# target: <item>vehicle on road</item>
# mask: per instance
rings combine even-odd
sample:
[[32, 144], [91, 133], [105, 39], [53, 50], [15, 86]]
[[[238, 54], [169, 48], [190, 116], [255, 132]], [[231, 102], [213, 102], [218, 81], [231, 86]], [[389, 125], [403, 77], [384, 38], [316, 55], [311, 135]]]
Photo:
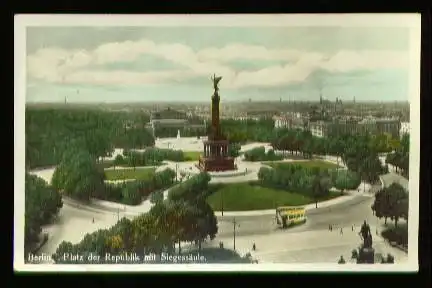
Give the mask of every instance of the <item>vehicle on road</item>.
[[304, 207], [300, 207], [296, 206], [297, 207], [287, 206], [284, 206], [276, 208], [276, 222], [278, 226], [284, 228], [284, 229], [294, 225], [301, 224], [306, 222], [305, 209]]

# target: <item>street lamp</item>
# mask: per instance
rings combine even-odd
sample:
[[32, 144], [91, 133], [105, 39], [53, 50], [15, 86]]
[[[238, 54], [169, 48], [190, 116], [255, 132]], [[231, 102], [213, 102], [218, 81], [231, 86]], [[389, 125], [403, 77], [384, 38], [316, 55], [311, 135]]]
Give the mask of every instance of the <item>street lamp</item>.
[[233, 247], [235, 252], [236, 248], [236, 228], [240, 227], [240, 226], [237, 222], [234, 216], [233, 221]]
[[179, 166], [177, 162], [175, 166], [176, 181], [177, 183], [178, 179], [178, 175], [177, 177], [178, 173], [178, 166]]
[[223, 205], [223, 195], [224, 193], [222, 188], [221, 197], [221, 213], [223, 217], [224, 208]]

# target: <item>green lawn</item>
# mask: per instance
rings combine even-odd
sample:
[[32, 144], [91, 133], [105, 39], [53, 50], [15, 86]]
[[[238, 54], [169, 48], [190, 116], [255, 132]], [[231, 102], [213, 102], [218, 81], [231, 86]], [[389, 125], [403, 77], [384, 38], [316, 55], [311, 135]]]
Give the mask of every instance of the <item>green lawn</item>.
[[[216, 211], [221, 211], [223, 206], [223, 211], [238, 211], [259, 210], [274, 209], [279, 206], [293, 206], [304, 205], [314, 203], [314, 200], [310, 197], [296, 193], [262, 187], [246, 183], [232, 183], [228, 184], [220, 184], [219, 189], [210, 196], [207, 200], [211, 207]], [[321, 200], [326, 200], [340, 196], [340, 192], [331, 192], [327, 198]]]
[[134, 170], [135, 169], [131, 168], [129, 169], [128, 169], [105, 170], [106, 179], [109, 180], [119, 180], [130, 179], [145, 180], [150, 178], [155, 172], [155, 168], [138, 168]]
[[274, 168], [278, 167], [278, 166], [282, 168], [288, 167], [294, 165], [299, 165], [305, 168], [310, 168], [317, 167], [323, 169], [335, 169], [339, 166], [336, 164], [325, 161], [319, 160], [303, 160], [305, 161], [284, 162], [280, 161], [268, 162], [263, 162], [263, 164], [265, 164]]
[[202, 154], [201, 152], [191, 151], [186, 151], [188, 152], [183, 152], [185, 157], [185, 161], [198, 161], [201, 154]]

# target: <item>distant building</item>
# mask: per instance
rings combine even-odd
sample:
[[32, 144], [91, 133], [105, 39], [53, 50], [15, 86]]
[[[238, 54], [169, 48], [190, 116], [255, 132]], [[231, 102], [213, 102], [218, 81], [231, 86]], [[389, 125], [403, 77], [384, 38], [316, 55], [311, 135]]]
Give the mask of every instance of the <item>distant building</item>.
[[321, 137], [325, 136], [325, 132], [324, 130], [326, 126], [325, 127], [324, 122], [314, 122], [316, 123], [312, 123], [309, 125], [309, 129], [312, 135], [313, 136], [317, 137]]
[[177, 111], [170, 108], [167, 108], [167, 109], [160, 111], [151, 112], [150, 123], [153, 126], [180, 126], [182, 127], [187, 124], [187, 115], [186, 113]]
[[192, 123], [191, 119], [191, 115], [187, 113], [171, 109], [171, 107], [161, 111], [156, 111], [152, 112], [150, 117], [150, 121], [147, 125], [147, 128], [151, 129], [156, 137], [158, 129], [168, 130], [172, 130], [171, 134], [176, 135], [178, 130], [182, 131], [189, 129], [204, 129], [206, 125], [195, 124], [197, 123]]
[[296, 129], [300, 129], [302, 130], [306, 128], [307, 124], [307, 120], [301, 117], [300, 113], [288, 113], [287, 115], [283, 116], [274, 116], [273, 119], [275, 124], [274, 127], [277, 128]]
[[389, 119], [376, 119], [376, 129], [375, 134], [385, 134], [383, 133], [389, 134], [394, 138], [400, 138], [401, 122], [397, 119], [387, 118]]
[[385, 134], [389, 134], [395, 138], [399, 138], [400, 133], [401, 125], [400, 121], [396, 119], [385, 119], [365, 118], [365, 119], [358, 121], [354, 119], [350, 119], [329, 121], [319, 121], [310, 123], [309, 128], [311, 134], [317, 137], [336, 137], [339, 135], [374, 134], [372, 135]]
[[280, 116], [275, 116], [273, 118], [275, 125], [274, 127], [277, 128], [287, 128], [291, 125], [290, 122], [291, 119], [286, 118], [288, 117]]
[[410, 123], [408, 122], [401, 122], [400, 134], [401, 136], [405, 134], [409, 134], [410, 132]]

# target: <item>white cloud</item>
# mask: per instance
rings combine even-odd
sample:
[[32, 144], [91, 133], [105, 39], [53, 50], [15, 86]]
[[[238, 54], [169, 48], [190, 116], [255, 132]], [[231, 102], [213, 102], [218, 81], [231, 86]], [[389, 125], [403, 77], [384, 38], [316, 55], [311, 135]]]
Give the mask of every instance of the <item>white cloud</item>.
[[[407, 67], [408, 61], [408, 53], [389, 51], [340, 51], [332, 56], [322, 53], [285, 49], [271, 49], [260, 46], [250, 46], [242, 44], [234, 44], [219, 48], [207, 48], [196, 52], [190, 47], [179, 43], [167, 44], [158, 44], [148, 40], [144, 39], [139, 41], [129, 41], [104, 44], [91, 51], [81, 50], [68, 50], [56, 48], [44, 48], [29, 56], [27, 60], [27, 72], [29, 76], [51, 82], [85, 83], [92, 84], [151, 84], [186, 80], [198, 76], [209, 76], [215, 73], [224, 77], [220, 87], [227, 88], [236, 88], [248, 86], [275, 86], [304, 81], [311, 73], [319, 69], [323, 69], [332, 72], [347, 72], [357, 70], [370, 70], [384, 68], [396, 68]], [[141, 55], [148, 55], [167, 60], [184, 67], [183, 69], [153, 72], [144, 72], [101, 70], [95, 70], [93, 65], [121, 62], [129, 62], [136, 61]], [[260, 60], [280, 61], [282, 65], [274, 65], [258, 70], [236, 71], [228, 62], [242, 58], [249, 61]]]
[[181, 71], [153, 72], [148, 72], [142, 73], [120, 70], [111, 71], [97, 70], [81, 70], [68, 75], [67, 82], [79, 84], [81, 83], [102, 84], [117, 84], [121, 85], [134, 84], [156, 84], [166, 82], [182, 81], [191, 76], [187, 72]]

